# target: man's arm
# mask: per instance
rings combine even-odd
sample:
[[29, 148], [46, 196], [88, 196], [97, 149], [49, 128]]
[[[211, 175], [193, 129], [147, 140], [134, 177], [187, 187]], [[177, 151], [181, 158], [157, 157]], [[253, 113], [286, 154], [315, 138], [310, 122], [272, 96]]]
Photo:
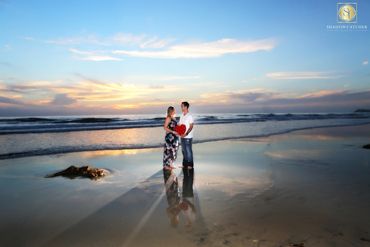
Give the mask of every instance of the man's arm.
[[193, 127], [194, 124], [192, 122], [189, 126], [189, 128], [185, 134], [182, 136], [185, 137], [186, 136], [192, 131]]

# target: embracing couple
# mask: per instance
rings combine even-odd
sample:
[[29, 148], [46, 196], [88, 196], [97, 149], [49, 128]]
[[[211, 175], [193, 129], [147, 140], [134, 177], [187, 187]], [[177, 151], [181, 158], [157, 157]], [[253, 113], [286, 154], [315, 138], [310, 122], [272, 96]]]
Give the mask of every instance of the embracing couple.
[[[165, 138], [164, 150], [163, 157], [163, 169], [174, 169], [175, 167], [173, 163], [176, 159], [180, 140], [181, 138], [181, 143], [183, 158], [183, 162], [182, 166], [185, 168], [193, 168], [193, 156], [192, 145], [193, 133], [194, 121], [192, 116], [189, 111], [190, 106], [188, 102], [182, 102], [181, 107], [182, 113], [178, 123], [175, 117], [176, 112], [173, 106], [168, 107], [167, 112], [167, 116], [165, 120], [164, 127], [166, 133]], [[179, 131], [181, 125], [185, 125], [185, 130], [183, 134], [182, 131]]]

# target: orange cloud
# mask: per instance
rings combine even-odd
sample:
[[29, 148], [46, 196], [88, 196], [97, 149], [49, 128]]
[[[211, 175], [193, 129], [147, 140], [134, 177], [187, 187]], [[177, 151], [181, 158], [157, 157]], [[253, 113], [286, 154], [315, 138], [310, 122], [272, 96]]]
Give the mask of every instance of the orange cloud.
[[343, 111], [352, 111], [357, 108], [365, 108], [370, 106], [370, 91], [355, 92], [339, 90], [323, 90], [306, 93], [300, 95], [269, 90], [264, 88], [232, 90], [224, 91], [224, 87], [212, 87], [213, 93], [201, 93], [209, 91], [209, 85], [198, 82], [193, 84], [171, 84], [167, 82], [162, 86], [154, 86], [149, 84], [116, 82], [106, 82], [80, 76], [76, 82], [72, 83], [61, 80], [49, 81], [35, 81], [7, 84], [0, 80], [0, 90], [1, 94], [0, 103], [3, 111], [10, 112], [14, 110], [34, 112], [72, 112], [78, 114], [105, 114], [159, 112], [163, 112], [168, 105], [175, 105], [182, 100], [189, 100], [194, 108], [204, 112], [271, 112], [275, 111], [284, 112], [296, 111], [305, 112], [332, 111], [331, 109]]

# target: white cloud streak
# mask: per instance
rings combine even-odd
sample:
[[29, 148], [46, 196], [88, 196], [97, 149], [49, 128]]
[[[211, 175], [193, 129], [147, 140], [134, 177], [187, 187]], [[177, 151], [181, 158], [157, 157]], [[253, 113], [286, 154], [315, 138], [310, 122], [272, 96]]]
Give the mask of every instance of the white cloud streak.
[[[158, 49], [166, 46], [174, 40], [170, 38], [165, 38], [163, 39], [156, 36], [152, 36], [144, 34], [118, 33], [117, 33], [109, 37], [100, 37], [94, 34], [70, 37], [66, 37], [53, 39], [44, 40], [45, 43], [59, 45], [63, 46], [80, 45], [86, 45], [111, 46], [115, 45], [128, 46], [136, 46], [142, 48], [153, 48]], [[33, 38], [29, 39], [25, 37], [24, 39], [29, 40], [34, 40]]]
[[83, 51], [76, 49], [72, 48], [68, 50], [75, 55], [73, 57], [79, 60], [92, 61], [121, 61], [121, 59], [116, 57], [104, 54], [102, 52], [98, 51]]
[[341, 75], [336, 74], [332, 72], [312, 71], [301, 71], [297, 72], [275, 72], [267, 73], [266, 76], [267, 78], [277, 80], [300, 80], [319, 79], [333, 79], [341, 77]]
[[246, 53], [261, 51], [268, 51], [272, 49], [276, 46], [276, 41], [272, 39], [266, 39], [250, 41], [244, 41], [233, 39], [222, 39], [214, 41], [208, 42], [203, 42], [184, 44], [179, 44], [171, 46], [163, 50], [114, 50], [112, 54], [116, 54], [135, 57], [158, 58], [170, 59], [181, 58], [207, 58], [218, 57], [229, 54]]
[[[69, 51], [73, 53], [77, 59], [91, 61], [118, 61], [122, 60], [116, 56], [122, 56], [166, 59], [189, 58], [210, 58], [219, 57], [230, 54], [234, 54], [251, 53], [261, 51], [269, 51], [276, 47], [277, 43], [275, 39], [240, 40], [229, 38], [224, 38], [212, 41], [194, 42], [179, 42], [173, 43], [177, 40], [173, 38], [160, 38], [155, 36], [144, 34], [118, 33], [111, 36], [102, 38], [92, 34], [88, 35], [71, 37], [43, 40], [41, 42], [49, 44], [64, 46], [69, 46]], [[82, 45], [88, 45], [94, 47], [88, 51], [80, 49]], [[35, 42], [34, 38], [25, 37], [24, 39]], [[99, 47], [104, 46], [107, 51], [101, 52]]]
[[123, 45], [135, 45], [141, 48], [151, 48], [155, 49], [162, 48], [169, 45], [169, 44], [175, 40], [176, 39], [166, 38], [162, 39], [156, 36], [151, 36], [143, 34], [135, 35], [136, 34], [126, 33], [118, 33], [111, 38], [110, 39], [113, 43]]

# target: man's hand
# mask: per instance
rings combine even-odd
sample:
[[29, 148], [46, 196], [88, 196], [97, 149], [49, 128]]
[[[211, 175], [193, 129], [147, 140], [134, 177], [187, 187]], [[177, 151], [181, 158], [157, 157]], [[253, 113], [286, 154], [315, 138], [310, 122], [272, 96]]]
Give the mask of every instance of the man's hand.
[[193, 127], [194, 124], [192, 124], [194, 123], [190, 124], [189, 129], [186, 131], [187, 132], [180, 136], [183, 138], [185, 137], [192, 131]]

